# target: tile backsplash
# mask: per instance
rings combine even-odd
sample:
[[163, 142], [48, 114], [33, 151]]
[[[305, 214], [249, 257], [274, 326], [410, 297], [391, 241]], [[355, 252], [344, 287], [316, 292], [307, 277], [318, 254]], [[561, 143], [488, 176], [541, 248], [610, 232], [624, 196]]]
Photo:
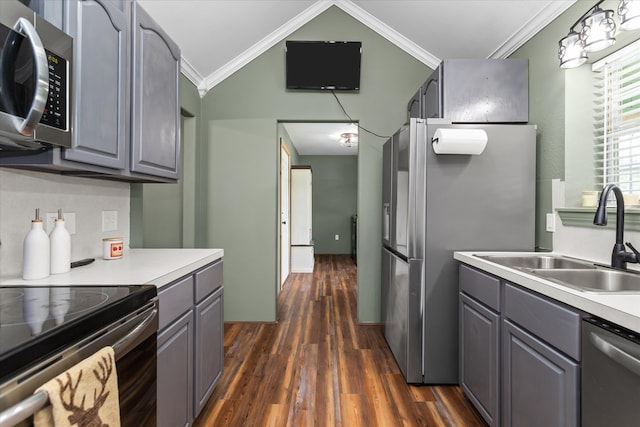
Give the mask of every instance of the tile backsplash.
[[[90, 257], [97, 258], [102, 257], [102, 239], [106, 237], [123, 237], [126, 249], [129, 247], [130, 232], [130, 183], [101, 180], [11, 169], [0, 169], [0, 276], [20, 276], [22, 271], [22, 261], [23, 239], [29, 230], [36, 208], [40, 208], [41, 218], [45, 219], [47, 213], [55, 213], [60, 207], [66, 213], [75, 213], [76, 221], [76, 233], [71, 236], [71, 261]], [[112, 231], [102, 232], [102, 211], [109, 211], [111, 218], [117, 212], [117, 228]]]

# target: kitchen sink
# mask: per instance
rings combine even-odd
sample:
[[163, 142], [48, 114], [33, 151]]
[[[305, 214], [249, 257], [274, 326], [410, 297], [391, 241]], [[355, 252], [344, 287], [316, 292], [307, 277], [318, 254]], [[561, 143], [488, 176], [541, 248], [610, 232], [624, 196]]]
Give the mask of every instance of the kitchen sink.
[[533, 274], [544, 278], [582, 291], [596, 293], [640, 293], [640, 274], [624, 271], [602, 268], [595, 269], [534, 269], [530, 271]]
[[528, 270], [533, 269], [539, 270], [554, 269], [594, 269], [595, 265], [590, 262], [557, 255], [539, 255], [476, 255], [476, 257], [508, 267]]

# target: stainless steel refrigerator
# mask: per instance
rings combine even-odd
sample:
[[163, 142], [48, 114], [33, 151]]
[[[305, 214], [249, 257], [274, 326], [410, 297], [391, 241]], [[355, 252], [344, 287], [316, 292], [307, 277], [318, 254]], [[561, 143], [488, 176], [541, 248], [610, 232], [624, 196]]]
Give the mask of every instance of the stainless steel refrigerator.
[[[458, 382], [458, 269], [452, 253], [458, 250], [534, 251], [535, 233], [535, 185], [536, 133], [534, 125], [518, 124], [453, 124], [442, 119], [413, 119], [383, 145], [383, 220], [382, 315], [385, 337], [408, 383], [444, 384]], [[487, 145], [481, 155], [435, 154], [432, 141], [437, 128], [482, 129], [487, 133]]]

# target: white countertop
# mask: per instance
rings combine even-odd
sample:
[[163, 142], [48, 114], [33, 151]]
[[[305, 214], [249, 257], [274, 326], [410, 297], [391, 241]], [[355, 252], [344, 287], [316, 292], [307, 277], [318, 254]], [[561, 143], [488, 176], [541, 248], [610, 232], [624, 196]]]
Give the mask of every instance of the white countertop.
[[89, 286], [152, 284], [160, 288], [193, 271], [223, 257], [224, 253], [223, 249], [127, 249], [121, 259], [111, 260], [96, 259], [93, 263], [72, 269], [67, 273], [52, 275], [45, 279], [31, 280], [23, 280], [19, 275], [0, 278], [0, 285], [44, 285]]
[[454, 259], [500, 277], [506, 280], [549, 297], [586, 312], [640, 333], [640, 294], [600, 294], [584, 292], [560, 285], [516, 269], [505, 267], [477, 257], [473, 254], [486, 255], [520, 255], [524, 254], [553, 255], [553, 253], [481, 252], [454, 252]]

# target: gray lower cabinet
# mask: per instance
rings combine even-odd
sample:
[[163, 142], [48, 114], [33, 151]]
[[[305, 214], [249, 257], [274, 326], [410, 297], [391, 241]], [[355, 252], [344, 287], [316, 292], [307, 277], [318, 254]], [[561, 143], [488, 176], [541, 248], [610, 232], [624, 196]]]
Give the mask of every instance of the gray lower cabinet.
[[490, 426], [499, 426], [500, 407], [500, 316], [475, 300], [462, 293], [460, 299], [460, 326], [461, 330], [460, 341], [460, 370], [461, 386], [468, 397]]
[[194, 417], [198, 415], [211, 395], [222, 373], [224, 356], [223, 351], [223, 300], [222, 289], [220, 289], [195, 306], [195, 346], [198, 350], [195, 362], [195, 386]]
[[223, 372], [223, 261], [218, 260], [160, 289], [158, 293], [159, 300], [158, 369], [157, 393], [158, 397], [157, 413], [158, 425], [164, 427], [189, 426], [198, 415], [212, 393]]
[[460, 384], [464, 392], [490, 426], [500, 426], [501, 407], [500, 390], [500, 381], [501, 375], [500, 364], [501, 320], [499, 312], [501, 284], [498, 279], [461, 264], [459, 271], [460, 299], [459, 297], [460, 357], [459, 364]]
[[158, 389], [157, 402], [157, 421], [159, 427], [178, 427], [191, 425], [192, 417], [191, 413], [193, 390], [193, 334], [194, 324], [192, 312], [188, 311], [158, 335], [157, 358], [157, 384]]
[[562, 427], [579, 426], [579, 389], [580, 365], [539, 339], [513, 324], [508, 320], [504, 320], [503, 352], [503, 426], [542, 427]]
[[460, 298], [460, 366], [461, 388], [490, 426], [546, 426], [571, 427], [580, 425], [580, 323], [583, 313], [565, 305], [465, 265], [460, 265], [459, 274]]

